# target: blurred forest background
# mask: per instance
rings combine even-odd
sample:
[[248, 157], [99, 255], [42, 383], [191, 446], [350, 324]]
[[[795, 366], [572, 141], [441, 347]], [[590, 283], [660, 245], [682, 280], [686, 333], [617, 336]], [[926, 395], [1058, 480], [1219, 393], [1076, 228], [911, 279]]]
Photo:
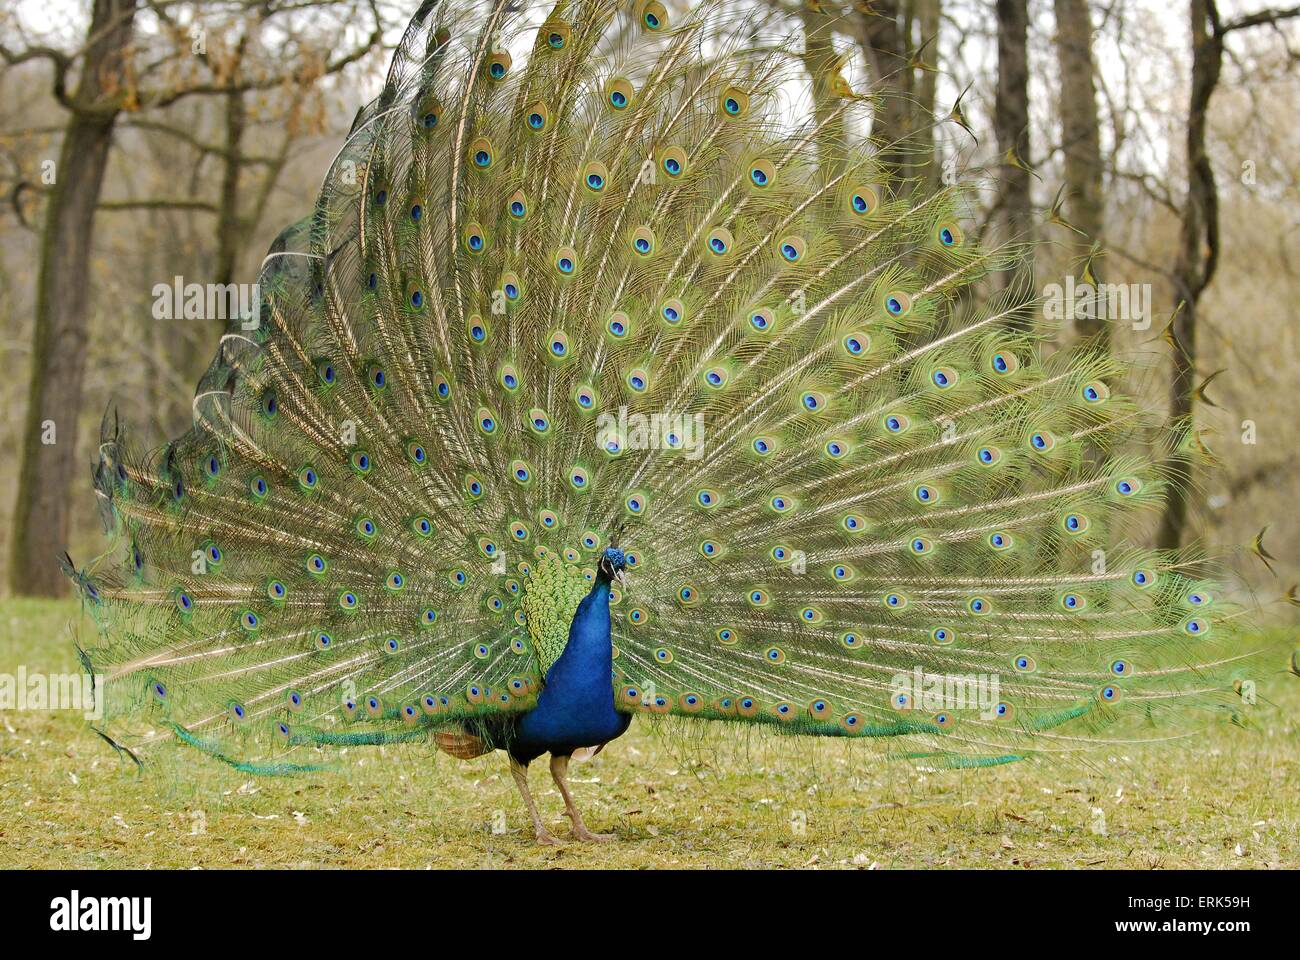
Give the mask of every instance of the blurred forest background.
[[[904, 139], [910, 148], [889, 160], [922, 186], [973, 176], [988, 178], [978, 231], [1041, 241], [1033, 268], [1040, 294], [1073, 278], [1150, 292], [1146, 320], [1068, 320], [1054, 336], [1059, 344], [1099, 335], [1117, 352], [1139, 356], [1128, 388], [1173, 418], [1192, 418], [1204, 462], [1193, 467], [1189, 494], [1131, 537], [1168, 547], [1194, 543], [1227, 558], [1263, 603], [1282, 597], [1300, 574], [1300, 510], [1300, 448], [1293, 394], [1300, 383], [1300, 355], [1294, 323], [1300, 234], [1300, 8], [1238, 0], [876, 0], [848, 4], [801, 0], [734, 0], [765, 11], [801, 39], [810, 78], [840, 58], [857, 87], [884, 91], [871, 133], [883, 142]], [[194, 384], [214, 353], [224, 320], [154, 319], [156, 284], [248, 282], [277, 232], [309, 211], [320, 179], [360, 105], [374, 96], [416, 0], [4, 0], [0, 15], [0, 446], [0, 581], [11, 594], [51, 595], [66, 592], [55, 558], [66, 545], [80, 566], [103, 547], [89, 470], [109, 402], [134, 429], [158, 443], [188, 427]], [[1297, 607], [1275, 602], [1274, 613], [1294, 617]]]

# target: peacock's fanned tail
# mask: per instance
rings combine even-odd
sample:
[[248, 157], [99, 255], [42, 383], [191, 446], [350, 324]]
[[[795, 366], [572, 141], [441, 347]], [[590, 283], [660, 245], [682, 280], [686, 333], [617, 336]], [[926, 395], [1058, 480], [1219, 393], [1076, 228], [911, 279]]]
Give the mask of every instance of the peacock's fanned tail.
[[1088, 349], [1040, 355], [1031, 292], [1013, 284], [978, 307], [970, 294], [1024, 251], [980, 248], [961, 228], [967, 201], [959, 187], [928, 193], [894, 183], [866, 138], [844, 147], [844, 131], [867, 130], [874, 101], [838, 76], [817, 78], [830, 103], [811, 110], [799, 47], [714, 2], [673, 20], [659, 1], [563, 0], [553, 7], [498, 0], [480, 5], [423, 4], [396, 55], [383, 95], [360, 113], [308, 219], [285, 232], [264, 263], [258, 316], [232, 325], [194, 400], [194, 429], [161, 449], [138, 456], [107, 421], [95, 483], [120, 548], [75, 577], [104, 630], [88, 660], [105, 681], [106, 728], [128, 749], [163, 734], [253, 772], [287, 772], [320, 762], [297, 748], [420, 740], [438, 726], [531, 707], [601, 550], [615, 540], [628, 551], [629, 586], [613, 590], [616, 700], [621, 709], [762, 722], [790, 732], [907, 738], [900, 752], [968, 766], [1081, 749], [1100, 740], [1170, 738], [1229, 706], [1248, 657], [1214, 589], [1183, 574], [1184, 559], [1124, 545], [1135, 515], [1160, 503], [1167, 443], [1153, 447], [1148, 412], [1113, 389], [1122, 365]]

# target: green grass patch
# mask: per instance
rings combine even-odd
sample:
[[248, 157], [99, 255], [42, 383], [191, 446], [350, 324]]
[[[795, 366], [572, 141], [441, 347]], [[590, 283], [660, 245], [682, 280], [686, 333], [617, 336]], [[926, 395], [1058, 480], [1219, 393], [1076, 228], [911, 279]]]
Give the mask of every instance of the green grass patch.
[[[1300, 866], [1300, 750], [1297, 739], [1300, 684], [1279, 661], [1277, 673], [1262, 680], [1254, 728], [1218, 727], [1186, 746], [1097, 754], [1095, 771], [1031, 763], [981, 770], [928, 771], [882, 758], [878, 743], [774, 736], [727, 724], [668, 728], [636, 720], [631, 731], [592, 761], [572, 766], [575, 794], [591, 829], [616, 832], [613, 842], [537, 848], [501, 753], [462, 763], [422, 745], [355, 749], [342, 756], [347, 775], [251, 780], [191, 752], [168, 774], [140, 777], [95, 735], [79, 712], [0, 711], [0, 867], [72, 868], [307, 867], [916, 867], [1272, 868]], [[0, 602], [0, 673], [79, 671], [69, 626], [80, 622], [74, 602]], [[541, 762], [533, 767], [534, 794], [557, 836], [568, 830], [559, 796]]]

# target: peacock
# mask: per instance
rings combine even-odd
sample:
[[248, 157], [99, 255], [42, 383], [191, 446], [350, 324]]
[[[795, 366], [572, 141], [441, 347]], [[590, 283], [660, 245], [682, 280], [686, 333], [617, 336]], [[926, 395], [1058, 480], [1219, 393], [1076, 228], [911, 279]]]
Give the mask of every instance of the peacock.
[[101, 736], [142, 765], [154, 743], [178, 743], [251, 775], [283, 775], [332, 769], [335, 748], [423, 741], [461, 759], [504, 750], [539, 842], [554, 842], [529, 792], [528, 765], [545, 754], [577, 839], [593, 840], [568, 789], [568, 767], [624, 734], [635, 714], [758, 725], [774, 733], [889, 739], [888, 753], [934, 766], [975, 767], [1086, 755], [1100, 744], [1169, 741], [1245, 710], [1238, 692], [1257, 662], [1244, 634], [1250, 611], [1222, 597], [1197, 555], [1147, 549], [1130, 538], [1142, 514], [1159, 506], [1176, 464], [1197, 454], [1193, 435], [1120, 390], [1127, 363], [1088, 343], [1054, 351], [1023, 265], [1032, 248], [976, 238], [971, 186], [924, 187], [868, 131], [881, 99], [834, 58], [810, 81], [800, 42], [749, 5], [623, 0], [423, 2], [398, 45], [381, 95], [360, 111], [308, 217], [282, 232], [262, 265], [255, 310], [232, 322], [194, 397], [192, 429], [157, 449], [139, 448], [114, 414], [106, 415], [92, 475], [111, 546], [84, 569], [65, 564], [97, 626], [81, 657], [100, 682]]

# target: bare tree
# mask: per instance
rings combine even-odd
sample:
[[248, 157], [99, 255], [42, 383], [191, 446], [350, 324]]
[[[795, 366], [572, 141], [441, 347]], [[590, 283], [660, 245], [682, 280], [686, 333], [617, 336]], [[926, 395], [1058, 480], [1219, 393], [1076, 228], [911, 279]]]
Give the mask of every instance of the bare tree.
[[998, 61], [994, 117], [997, 145], [1001, 155], [999, 205], [1007, 239], [1022, 242], [1032, 240], [1033, 232], [1030, 171], [1028, 165], [1030, 145], [1028, 79], [1028, 0], [996, 0]]
[[[1169, 416], [1190, 428], [1196, 392], [1197, 339], [1200, 299], [1216, 273], [1220, 250], [1218, 191], [1206, 141], [1209, 105], [1220, 79], [1225, 41], [1231, 32], [1300, 16], [1300, 7], [1283, 10], [1267, 9], [1226, 23], [1221, 20], [1216, 0], [1190, 0], [1192, 70], [1185, 143], [1188, 184], [1181, 216], [1180, 241], [1172, 276], [1181, 307], [1170, 330], [1174, 346]], [[1180, 455], [1173, 458], [1168, 468], [1173, 481], [1157, 534], [1157, 546], [1173, 550], [1182, 545], [1187, 518], [1192, 464], [1189, 457]]]
[[[0, 57], [10, 67], [41, 60], [52, 68], [52, 93], [68, 114], [55, 181], [48, 193], [41, 244], [29, 399], [12, 533], [9, 583], [15, 593], [51, 596], [65, 591], [65, 580], [53, 559], [69, 537], [69, 485], [78, 472], [74, 461], [85, 361], [89, 273], [96, 214], [115, 129], [121, 113], [168, 106], [193, 95], [228, 95], [317, 79], [358, 60], [381, 42], [382, 24], [373, 4], [374, 29], [360, 44], [304, 72], [302, 63], [291, 62], [286, 69], [247, 75], [213, 69], [193, 78], [178, 69], [178, 61], [190, 55], [189, 32], [173, 20], [167, 4], [150, 0], [93, 0], [92, 18], [84, 45], [73, 53], [40, 44], [16, 50], [0, 44]], [[173, 46], [157, 49], [136, 37], [137, 18], [145, 8], [172, 32]], [[278, 7], [269, 0], [254, 12], [259, 19], [301, 8], [291, 0]], [[149, 201], [154, 205], [208, 207], [212, 205], [180, 198]], [[75, 92], [67, 92], [72, 74], [78, 74]]]
[[[1070, 235], [1070, 247], [1081, 272], [1085, 263], [1094, 283], [1102, 282], [1101, 256], [1103, 252], [1105, 203], [1103, 192], [1103, 170], [1092, 52], [1092, 24], [1087, 0], [1055, 0], [1057, 28], [1056, 47], [1060, 64], [1060, 87], [1058, 104], [1062, 133], [1066, 202], [1070, 223], [1078, 232]], [[1077, 320], [1077, 331], [1084, 336], [1099, 336], [1105, 342], [1109, 340], [1105, 318], [1088, 317]]]

